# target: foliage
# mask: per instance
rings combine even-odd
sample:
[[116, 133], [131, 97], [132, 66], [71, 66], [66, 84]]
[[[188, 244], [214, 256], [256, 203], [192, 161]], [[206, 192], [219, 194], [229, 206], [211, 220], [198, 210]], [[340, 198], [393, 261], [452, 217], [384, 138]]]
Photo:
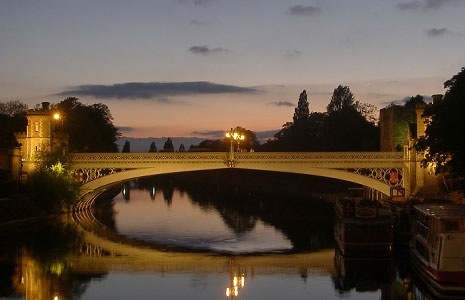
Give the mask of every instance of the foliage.
[[178, 152], [185, 152], [185, 147], [182, 143], [179, 148]]
[[22, 132], [26, 131], [27, 124], [27, 120], [24, 116], [16, 114], [14, 115], [0, 113], [0, 148], [6, 148], [15, 147], [19, 146], [14, 135], [15, 132]]
[[306, 90], [300, 94], [299, 103], [293, 118], [294, 122], [288, 122], [284, 124], [282, 128], [275, 136], [273, 140], [270, 140], [260, 148], [264, 151], [373, 151], [379, 149], [379, 129], [374, 123], [376, 119], [373, 115], [377, 108], [372, 105], [363, 103], [356, 101], [348, 86], [339, 85], [335, 90], [325, 113], [316, 112], [312, 112], [307, 115], [308, 105]]
[[294, 112], [293, 120], [294, 124], [296, 124], [302, 121], [303, 122], [307, 120], [309, 116], [309, 104], [307, 98], [306, 90], [304, 90], [300, 95], [297, 107], [295, 109], [295, 114]]
[[328, 103], [327, 110], [328, 114], [331, 114], [335, 112], [340, 111], [354, 109], [355, 107], [355, 100], [353, 95], [348, 86], [344, 86], [340, 85], [338, 87], [334, 89], [332, 97], [329, 104]]
[[6, 170], [0, 169], [0, 197], [4, 197], [8, 196], [17, 192], [18, 186], [17, 182], [14, 181], [12, 177], [11, 172]]
[[162, 152], [174, 152], [174, 146], [171, 138], [168, 137], [164, 144]]
[[38, 158], [39, 163], [33, 173], [29, 175], [27, 186], [27, 191], [30, 198], [39, 206], [43, 209], [49, 212], [57, 212], [65, 208], [69, 209], [77, 198], [79, 189], [79, 185], [74, 178], [74, 174], [70, 169], [70, 158], [59, 153], [53, 153], [49, 155], [43, 154]]
[[[255, 133], [252, 131], [242, 127], [238, 126], [237, 126], [231, 131], [236, 132], [240, 135], [244, 135], [244, 139], [239, 142], [240, 149], [248, 151], [252, 150], [250, 149], [256, 150], [260, 147], [260, 143], [257, 138]], [[230, 139], [225, 137], [223, 140], [223, 143], [226, 149], [229, 149], [230, 145]], [[235, 145], [238, 145], [237, 141], [233, 141]]]
[[124, 144], [122, 149], [122, 153], [128, 153], [132, 152], [130, 150], [130, 143], [127, 139]]
[[229, 150], [228, 146], [223, 141], [219, 140], [205, 140], [196, 145], [191, 145], [189, 149], [189, 152], [224, 152]]
[[158, 151], [156, 146], [155, 142], [152, 142], [150, 145], [149, 152], [156, 152]]
[[426, 107], [423, 116], [426, 120], [426, 124], [425, 135], [419, 138], [415, 146], [416, 150], [425, 152], [425, 156], [422, 162], [423, 166], [434, 166], [436, 173], [449, 173], [462, 179], [462, 187], [465, 187], [465, 180], [463, 179], [465, 172], [465, 147], [463, 142], [465, 139], [465, 128], [463, 118], [465, 111], [465, 67], [462, 70], [444, 83], [444, 86], [447, 90], [444, 96], [443, 100], [435, 102]]
[[89, 105], [85, 105], [79, 102], [78, 98], [70, 97], [53, 106], [63, 115], [63, 123], [65, 130], [69, 135], [69, 146], [70, 152], [117, 152], [117, 147], [116, 142], [120, 134], [112, 121], [113, 119], [109, 109], [105, 104], [99, 103]]
[[11, 100], [4, 103], [0, 101], [0, 114], [3, 114], [11, 117], [16, 116], [23, 116], [26, 114], [28, 107], [27, 105], [23, 103], [18, 100]]
[[405, 102], [404, 106], [409, 107], [413, 107], [414, 109], [416, 105], [419, 104], [425, 104], [424, 97], [420, 95], [415, 95], [417, 96], [412, 96], [409, 100]]

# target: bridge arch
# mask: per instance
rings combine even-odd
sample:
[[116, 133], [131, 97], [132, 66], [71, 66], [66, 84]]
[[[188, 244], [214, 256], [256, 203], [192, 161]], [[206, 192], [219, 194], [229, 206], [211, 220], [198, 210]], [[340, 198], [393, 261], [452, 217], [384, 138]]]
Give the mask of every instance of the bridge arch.
[[195, 153], [190, 152], [186, 153], [110, 153], [74, 154], [72, 158], [74, 168], [83, 181], [81, 196], [115, 183], [148, 176], [172, 173], [233, 168], [240, 169], [302, 174], [338, 179], [359, 184], [389, 195], [393, 183], [389, 177], [393, 173], [400, 178], [394, 182], [394, 186], [404, 186], [405, 165], [403, 153], [389, 152], [330, 152], [326, 153], [308, 152], [300, 152], [294, 153], [282, 152], [237, 153], [233, 155], [222, 152], [213, 152]]

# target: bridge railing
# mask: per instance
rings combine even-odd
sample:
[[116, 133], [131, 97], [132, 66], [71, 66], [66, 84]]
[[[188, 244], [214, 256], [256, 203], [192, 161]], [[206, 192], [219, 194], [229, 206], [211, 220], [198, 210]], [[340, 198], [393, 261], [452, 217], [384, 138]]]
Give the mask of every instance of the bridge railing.
[[[235, 158], [237, 159], [282, 160], [303, 160], [307, 159], [316, 160], [339, 160], [343, 159], [348, 160], [396, 160], [400, 161], [404, 159], [404, 152], [235, 152]], [[75, 153], [71, 155], [72, 161], [76, 162], [93, 161], [109, 161], [113, 160], [132, 161], [175, 160], [201, 160], [210, 159], [223, 160], [228, 157], [228, 153], [224, 152], [189, 152], [165, 153], [160, 152], [156, 153]]]

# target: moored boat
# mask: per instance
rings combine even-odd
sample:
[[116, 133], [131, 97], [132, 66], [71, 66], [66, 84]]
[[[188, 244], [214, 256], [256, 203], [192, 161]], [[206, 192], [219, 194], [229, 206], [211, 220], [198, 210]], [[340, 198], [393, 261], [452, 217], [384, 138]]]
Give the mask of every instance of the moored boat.
[[456, 204], [423, 204], [414, 206], [417, 217], [412, 238], [410, 250], [412, 261], [412, 266], [423, 279], [440, 291], [465, 293], [465, 206]]
[[388, 257], [392, 255], [393, 235], [393, 229], [392, 216], [390, 210], [379, 203], [375, 201], [362, 200], [358, 198], [345, 198], [336, 200], [335, 205], [334, 237], [337, 245], [342, 255], [356, 257]]

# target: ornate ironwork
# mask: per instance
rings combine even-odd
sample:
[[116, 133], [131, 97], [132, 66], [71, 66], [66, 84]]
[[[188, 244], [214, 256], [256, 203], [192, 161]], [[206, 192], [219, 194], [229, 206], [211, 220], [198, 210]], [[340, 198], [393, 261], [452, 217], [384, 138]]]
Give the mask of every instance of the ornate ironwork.
[[397, 187], [403, 187], [404, 182], [403, 177], [403, 168], [350, 168], [348, 169], [342, 169], [345, 171], [372, 178], [382, 182], [390, 186]]
[[[188, 152], [184, 153], [81, 153], [72, 155], [72, 159], [77, 169], [75, 172], [77, 180], [84, 184], [104, 176], [132, 169], [157, 166], [157, 164], [170, 163], [180, 164], [189, 163], [216, 163], [221, 162], [230, 168], [238, 166], [241, 162], [256, 163], [309, 163], [313, 166], [344, 171], [372, 178], [391, 186], [404, 186], [404, 173], [402, 167], [404, 156], [404, 152], [299, 152], [295, 153], [287, 152], [260, 152], [256, 153], [246, 152], [236, 152], [234, 160], [228, 159], [228, 154], [224, 152]], [[347, 168], [351, 166], [358, 166], [361, 168]]]
[[77, 181], [82, 183], [84, 184], [96, 179], [100, 178], [104, 176], [120, 172], [126, 171], [128, 169], [116, 168], [91, 168], [87, 169], [79, 169], [75, 170], [75, 177]]

